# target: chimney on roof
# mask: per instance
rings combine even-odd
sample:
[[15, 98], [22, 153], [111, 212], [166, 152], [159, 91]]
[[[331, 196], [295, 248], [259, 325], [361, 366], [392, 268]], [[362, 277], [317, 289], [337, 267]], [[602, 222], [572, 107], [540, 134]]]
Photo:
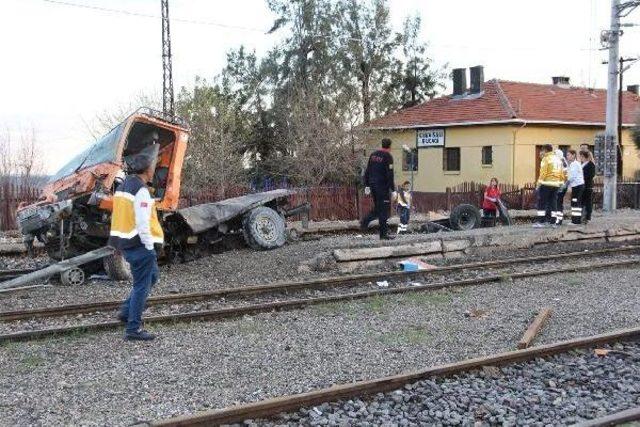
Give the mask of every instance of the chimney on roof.
[[553, 84], [560, 87], [566, 88], [570, 87], [570, 78], [566, 76], [556, 76], [552, 77]]
[[466, 74], [466, 68], [457, 68], [453, 70], [453, 96], [463, 96], [467, 89]]
[[484, 73], [483, 66], [479, 65], [470, 68], [470, 94], [477, 94], [481, 92], [481, 88], [484, 81]]
[[632, 85], [628, 85], [627, 87], [627, 91], [630, 92], [634, 93], [635, 95], [639, 95], [640, 93], [640, 85], [636, 84]]

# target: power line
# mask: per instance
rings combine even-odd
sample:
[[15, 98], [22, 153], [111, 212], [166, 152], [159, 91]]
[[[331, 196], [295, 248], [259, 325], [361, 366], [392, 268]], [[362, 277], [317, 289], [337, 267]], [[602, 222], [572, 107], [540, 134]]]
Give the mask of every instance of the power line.
[[[162, 17], [157, 15], [143, 13], [124, 10], [84, 4], [70, 2], [62, 0], [40, 0], [50, 4], [72, 7], [97, 11], [124, 15], [137, 17], [157, 19], [162, 19]], [[223, 28], [257, 32], [266, 34], [267, 30], [263, 29], [225, 24], [216, 22], [187, 19], [176, 18], [172, 18], [172, 21], [190, 24], [212, 26]]]

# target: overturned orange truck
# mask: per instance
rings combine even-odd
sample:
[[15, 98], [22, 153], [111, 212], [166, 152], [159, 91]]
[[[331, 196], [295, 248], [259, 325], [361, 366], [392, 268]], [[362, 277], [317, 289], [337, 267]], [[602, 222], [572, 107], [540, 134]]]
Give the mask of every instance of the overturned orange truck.
[[[255, 249], [271, 249], [284, 245], [286, 238], [286, 217], [308, 211], [307, 204], [287, 210], [292, 190], [277, 190], [253, 194], [221, 201], [179, 209], [181, 175], [190, 132], [188, 124], [182, 119], [146, 108], [140, 108], [59, 170], [44, 188], [39, 202], [17, 210], [17, 219], [26, 244], [30, 248], [36, 239], [44, 245], [50, 257], [56, 260], [72, 257], [105, 246], [109, 235], [113, 192], [127, 172], [127, 159], [157, 143], [157, 162], [154, 176], [150, 185], [153, 196], [156, 200], [160, 218], [165, 234], [164, 255], [171, 260], [184, 260], [201, 254], [230, 234], [241, 234], [248, 245]], [[116, 280], [126, 274], [122, 257], [117, 254], [103, 260], [104, 268]], [[83, 268], [96, 270], [101, 266], [94, 264]]]

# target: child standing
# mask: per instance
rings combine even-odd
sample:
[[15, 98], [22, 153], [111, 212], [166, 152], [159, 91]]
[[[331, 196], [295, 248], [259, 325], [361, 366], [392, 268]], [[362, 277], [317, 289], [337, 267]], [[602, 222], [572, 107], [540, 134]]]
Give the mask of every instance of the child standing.
[[410, 214], [411, 200], [412, 198], [410, 190], [410, 182], [406, 180], [398, 190], [397, 195], [397, 211], [400, 218], [400, 222], [398, 228], [398, 234], [408, 232], [408, 227]]
[[483, 215], [487, 224], [491, 226], [495, 226], [498, 208], [497, 205], [498, 199], [502, 196], [498, 184], [498, 179], [494, 177], [491, 180], [489, 185], [486, 189], [484, 193], [483, 201], [482, 206]]

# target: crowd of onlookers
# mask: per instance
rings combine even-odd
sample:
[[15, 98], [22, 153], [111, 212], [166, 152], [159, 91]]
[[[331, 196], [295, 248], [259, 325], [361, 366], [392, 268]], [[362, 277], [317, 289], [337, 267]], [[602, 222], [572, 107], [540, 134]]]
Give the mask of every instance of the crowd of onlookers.
[[[593, 183], [596, 171], [593, 155], [586, 144], [581, 145], [579, 151], [570, 149], [565, 152], [548, 144], [541, 147], [540, 155], [540, 167], [536, 190], [537, 202], [537, 214], [534, 226], [538, 228], [559, 226], [563, 224], [564, 216], [564, 199], [569, 194], [571, 210], [570, 215], [570, 225], [586, 224], [591, 220], [593, 205]], [[393, 157], [390, 152], [392, 141], [386, 138], [381, 141], [381, 148], [370, 155], [363, 179], [365, 187], [365, 193], [373, 198], [374, 208], [361, 222], [361, 228], [366, 229], [371, 221], [377, 218], [380, 224], [380, 239], [390, 239], [387, 222], [391, 206], [394, 202], [400, 219], [398, 234], [408, 231], [409, 216], [411, 207], [411, 182], [405, 181], [402, 186], [396, 189], [394, 182]], [[483, 218], [494, 224], [497, 216], [506, 214], [506, 208], [500, 199], [501, 195], [498, 178], [492, 178], [484, 193], [483, 201], [481, 205]]]
[[[586, 144], [581, 146], [579, 151], [570, 149], [565, 153], [559, 149], [554, 150], [551, 144], [547, 144], [542, 147], [540, 154], [540, 170], [538, 178], [536, 191], [537, 199], [537, 214], [534, 227], [541, 228], [549, 226], [557, 227], [563, 224], [564, 216], [565, 197], [569, 192], [571, 209], [570, 217], [572, 225], [587, 224], [591, 219], [593, 208], [593, 183], [596, 171], [593, 155]], [[497, 179], [493, 178], [485, 191], [482, 207], [484, 217], [495, 218], [499, 210], [500, 192]]]

